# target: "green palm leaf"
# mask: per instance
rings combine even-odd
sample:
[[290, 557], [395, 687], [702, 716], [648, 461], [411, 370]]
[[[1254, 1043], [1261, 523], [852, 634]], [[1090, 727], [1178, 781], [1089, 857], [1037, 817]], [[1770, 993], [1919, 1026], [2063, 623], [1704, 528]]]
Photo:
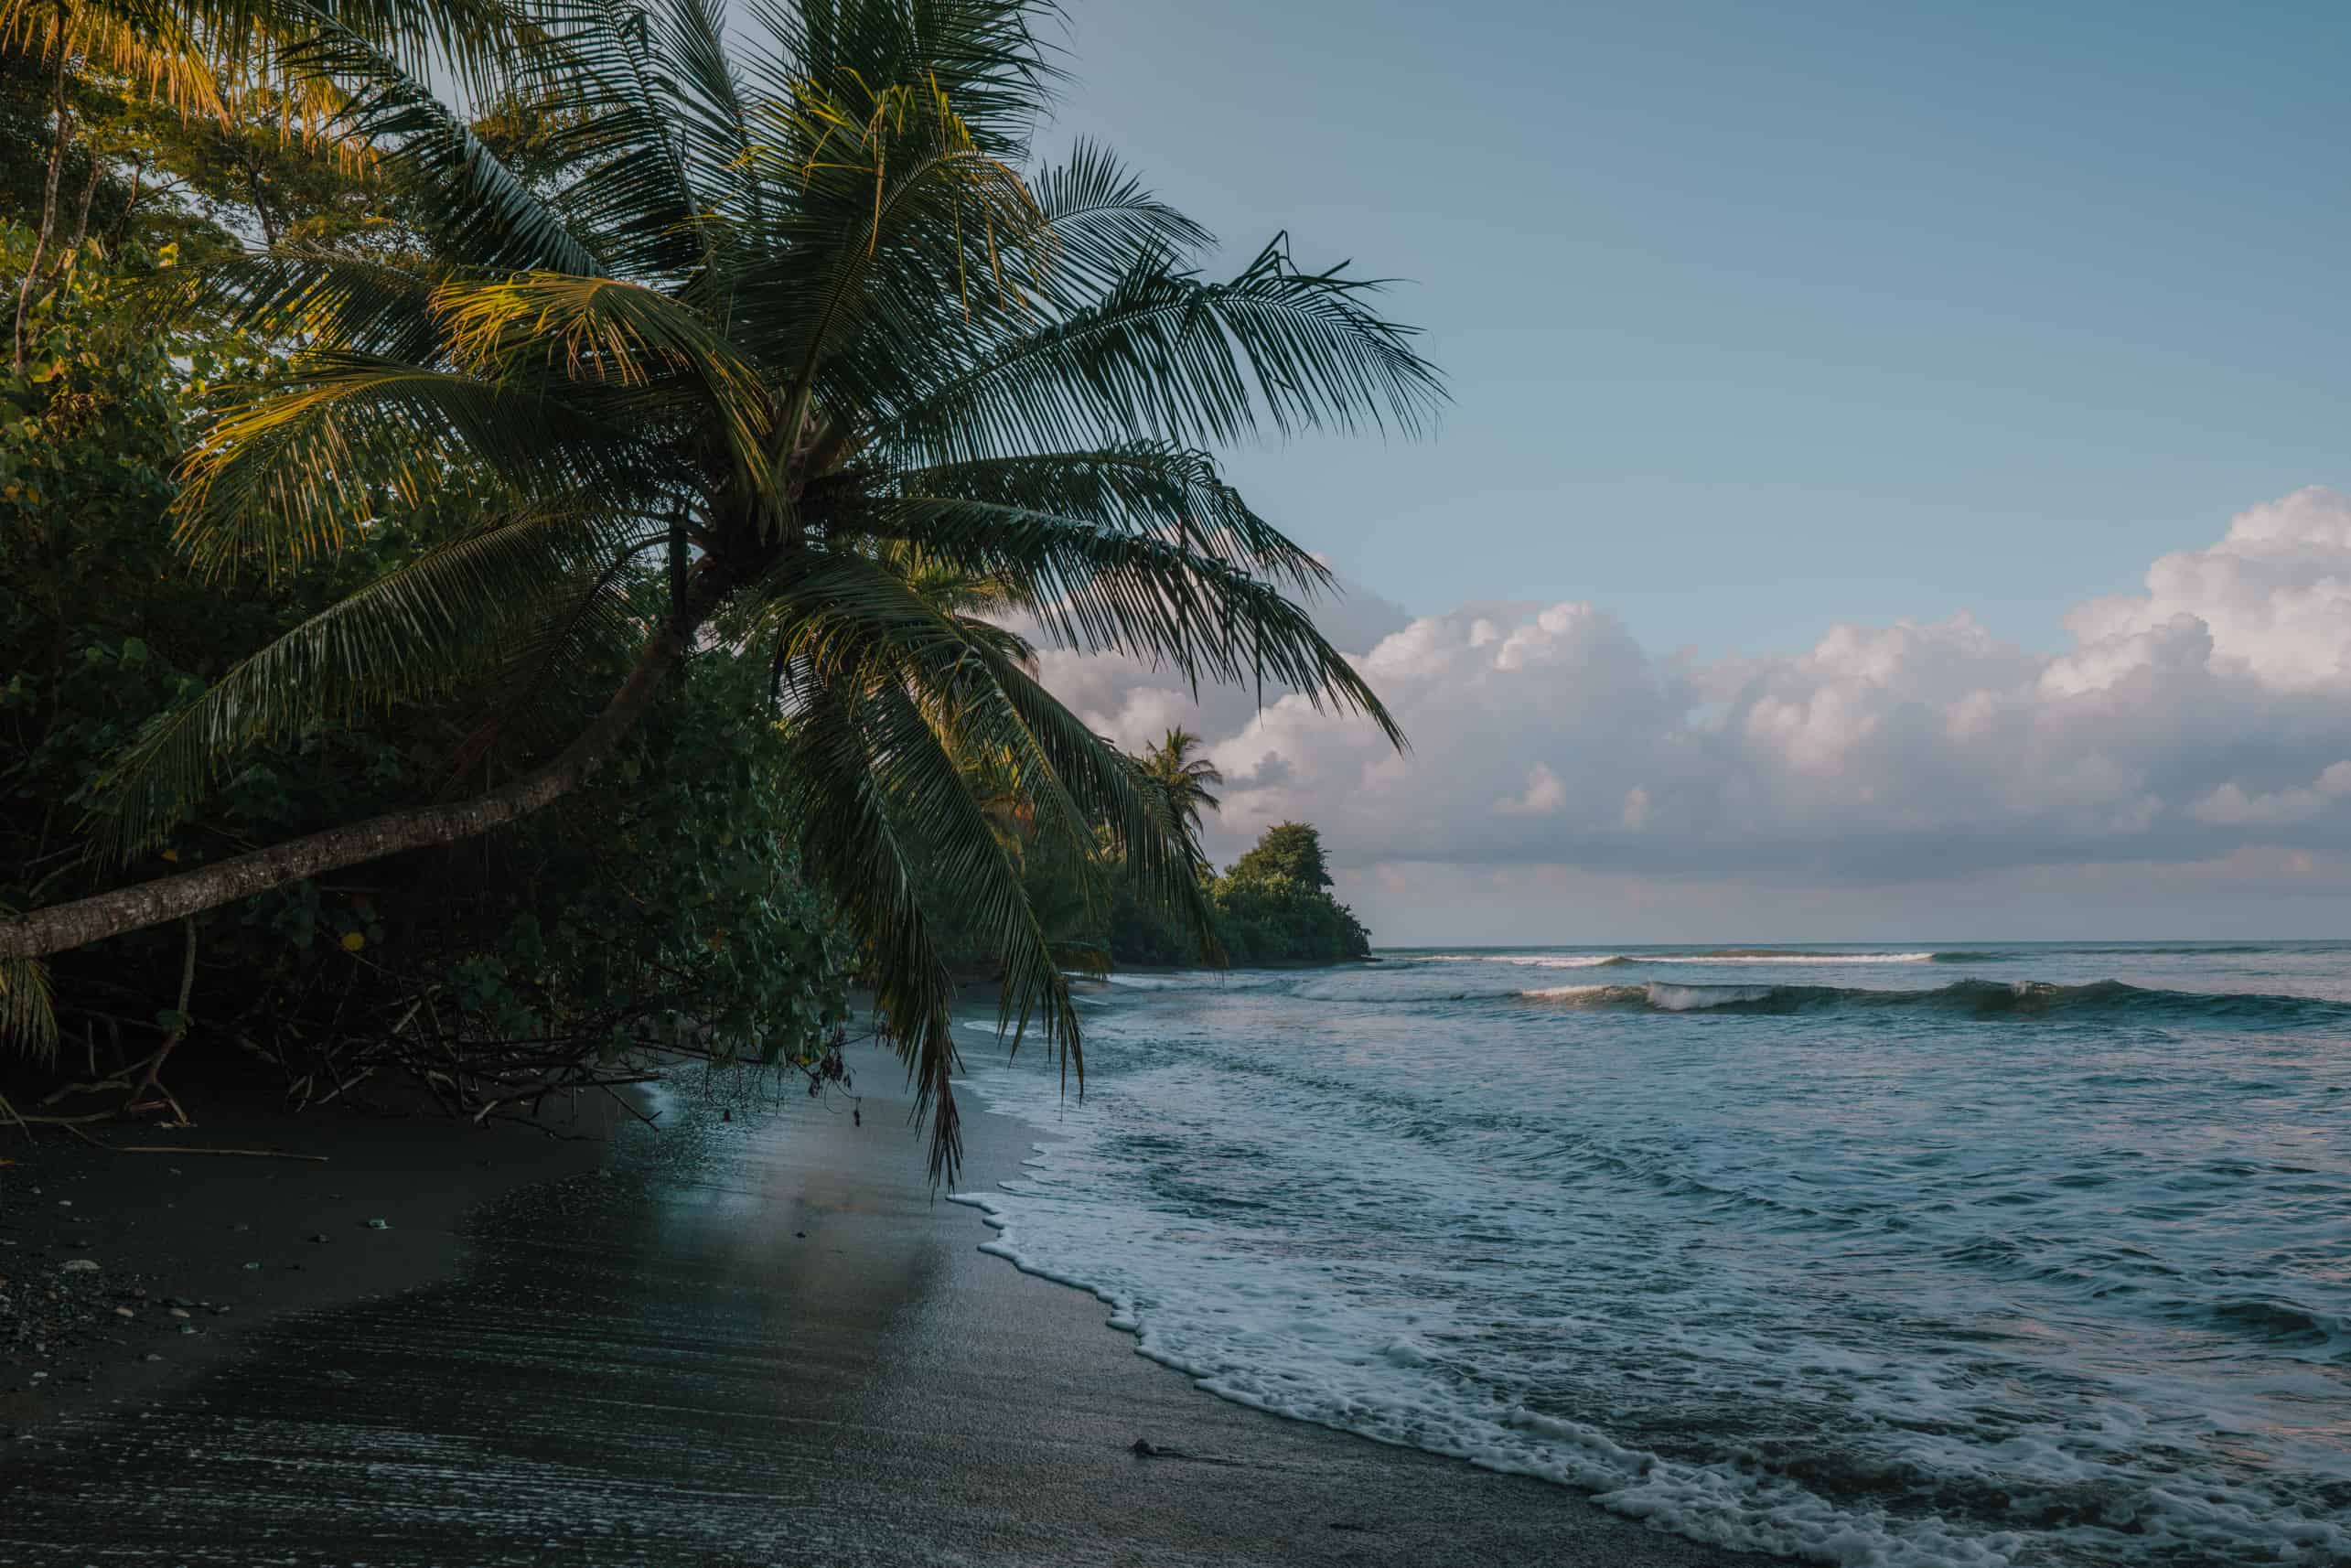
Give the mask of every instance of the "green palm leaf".
[[1309, 274], [1292, 265], [1284, 238], [1276, 238], [1241, 274], [1227, 284], [1208, 284], [1161, 256], [1142, 256], [1099, 300], [1057, 316], [1035, 330], [1010, 335], [919, 398], [878, 420], [875, 440], [935, 462], [1036, 449], [1079, 447], [1147, 438], [1188, 444], [1229, 442], [1256, 435], [1262, 421], [1285, 435], [1306, 424], [1351, 430], [1366, 424], [1414, 435], [1428, 427], [1443, 394], [1433, 371], [1411, 346], [1412, 331], [1377, 316], [1368, 302], [1385, 284], [1347, 275], [1343, 267]]
[[409, 507], [449, 486], [479, 489], [484, 470], [517, 497], [541, 498], [625, 489], [644, 465], [623, 420], [633, 398], [603, 399], [608, 418], [555, 373], [503, 381], [364, 354], [332, 351], [308, 355], [279, 381], [221, 414], [186, 462], [178, 501], [179, 536], [199, 566], [215, 571], [249, 559], [283, 571], [310, 554], [341, 546], [387, 496]]

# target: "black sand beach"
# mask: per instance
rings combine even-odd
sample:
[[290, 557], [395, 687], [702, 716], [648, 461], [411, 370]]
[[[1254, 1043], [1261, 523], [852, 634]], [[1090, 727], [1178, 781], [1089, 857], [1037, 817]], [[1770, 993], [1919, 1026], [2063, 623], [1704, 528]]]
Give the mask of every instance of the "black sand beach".
[[[363, 1141], [331, 1122], [273, 1133], [282, 1147], [308, 1135], [332, 1144], [333, 1163], [137, 1155], [177, 1184], [134, 1212], [120, 1171], [47, 1142], [9, 1170], [6, 1272], [21, 1303], [67, 1255], [51, 1216], [25, 1207], [64, 1192], [102, 1271], [111, 1251], [151, 1298], [43, 1382], [90, 1370], [91, 1383], [16, 1399], [15, 1431], [0, 1433], [0, 1564], [466, 1563], [1685, 1564], [1741, 1560], [1642, 1530], [1553, 1487], [1272, 1418], [1218, 1401], [1136, 1354], [1097, 1302], [977, 1252], [987, 1233], [972, 1209], [931, 1200], [891, 1062], [864, 1051], [853, 1062], [864, 1109], [797, 1098], [771, 1116], [672, 1105], [659, 1134], [624, 1127], [604, 1169], [582, 1168], [607, 1145], [500, 1132], [448, 1153], [465, 1134], [435, 1122], [377, 1124]], [[1029, 1141], [1016, 1123], [973, 1115], [964, 1187], [985, 1187], [1016, 1166]], [[233, 1304], [230, 1317], [168, 1318], [161, 1295]], [[467, 1193], [497, 1200], [455, 1226]], [[1139, 1456], [1137, 1439], [1184, 1457]]]

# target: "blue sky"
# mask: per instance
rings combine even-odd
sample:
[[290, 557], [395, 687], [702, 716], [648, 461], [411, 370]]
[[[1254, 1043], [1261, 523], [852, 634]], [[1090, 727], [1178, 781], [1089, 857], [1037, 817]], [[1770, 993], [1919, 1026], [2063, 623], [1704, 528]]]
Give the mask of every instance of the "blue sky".
[[1285, 227], [1306, 262], [1346, 258], [1401, 279], [1394, 312], [1422, 326], [1457, 397], [1436, 442], [1392, 446], [1315, 440], [1240, 454], [1232, 466], [1262, 508], [1371, 588], [1422, 612], [1489, 597], [1595, 599], [1655, 649], [1801, 646], [1835, 620], [1940, 617], [1960, 608], [2027, 645], [2054, 645], [2062, 609], [2087, 594], [2128, 589], [2162, 551], [2201, 543], [2243, 506], [2342, 477], [2351, 325], [2336, 274], [2351, 242], [2341, 83], [2351, 77], [2351, 14], [2337, 6], [1364, 4], [1091, 3], [1072, 8], [1068, 130], [1101, 136], [1240, 252]]
[[1132, 745], [1180, 719], [1206, 735], [1232, 783], [1208, 847], [1223, 856], [1284, 815], [1323, 823], [1347, 893], [1386, 942], [2339, 934], [2351, 927], [2351, 306], [2337, 276], [2351, 248], [2351, 9], [2321, 5], [1428, 5], [1089, 2], [1071, 11], [1072, 87], [1058, 134], [1098, 135], [1226, 241], [1231, 265], [1285, 228], [1300, 258], [1406, 279], [1390, 298], [1449, 374], [1457, 400], [1431, 442], [1307, 439], [1235, 454], [1229, 467], [1259, 507], [1361, 585], [1344, 634], [1416, 741], [1408, 758], [1298, 707], [1168, 691], [1165, 672], [1057, 654], [1047, 678], [1096, 726]]

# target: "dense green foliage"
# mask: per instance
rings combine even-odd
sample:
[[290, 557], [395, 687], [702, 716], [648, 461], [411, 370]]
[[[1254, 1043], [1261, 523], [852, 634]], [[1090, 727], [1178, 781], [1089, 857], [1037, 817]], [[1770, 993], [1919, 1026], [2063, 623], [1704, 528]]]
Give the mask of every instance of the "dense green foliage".
[[[1364, 959], [1369, 952], [1369, 930], [1333, 895], [1318, 832], [1308, 824], [1286, 822], [1273, 825], [1222, 875], [1205, 881], [1218, 943], [1228, 961], [1242, 966], [1329, 963]], [[1200, 953], [1152, 908], [1114, 888], [1106, 944], [1112, 961], [1121, 964], [1186, 964], [1200, 961]]]
[[1214, 885], [1218, 934], [1234, 963], [1325, 962], [1360, 959], [1369, 956], [1369, 934], [1347, 907], [1337, 902], [1317, 830], [1305, 823], [1274, 823]]
[[[676, 693], [596, 787], [509, 835], [377, 864], [345, 880], [300, 882], [203, 922], [189, 1005], [199, 1043], [242, 1046], [280, 1061], [304, 1098], [322, 1095], [372, 1066], [413, 1066], [469, 1110], [533, 1089], [570, 1062], [625, 1077], [617, 1049], [637, 1041], [680, 1041], [725, 1058], [806, 1057], [846, 1015], [847, 953], [833, 947], [829, 912], [796, 873], [796, 848], [771, 805], [784, 746], [775, 728], [736, 723], [742, 702], [767, 672], [741, 655], [713, 649], [690, 663]], [[406, 510], [356, 551], [278, 580], [242, 581], [232, 593], [191, 569], [171, 542], [172, 472], [210, 388], [260, 351], [230, 330], [161, 335], [132, 307], [123, 274], [154, 260], [136, 252], [83, 266], [43, 319], [29, 375], [0, 383], [0, 902], [20, 907], [66, 897], [107, 876], [83, 833], [83, 815], [126, 743], [249, 653], [369, 575], [412, 559], [435, 539], [473, 525], [461, 499]], [[481, 715], [460, 703], [414, 703], [310, 723], [282, 742], [250, 752], [224, 789], [135, 869], [160, 873], [450, 787]], [[186, 933], [166, 927], [65, 959], [55, 984], [69, 1062], [84, 1072], [141, 1051], [176, 1024]]]

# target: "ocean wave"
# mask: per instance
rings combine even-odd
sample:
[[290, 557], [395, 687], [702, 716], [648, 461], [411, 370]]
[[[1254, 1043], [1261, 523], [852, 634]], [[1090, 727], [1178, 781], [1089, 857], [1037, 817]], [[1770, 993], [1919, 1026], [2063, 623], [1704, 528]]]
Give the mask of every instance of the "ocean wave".
[[2295, 951], [2294, 943], [2190, 943], [2130, 944], [2028, 944], [2019, 947], [1924, 949], [1882, 951], [1831, 950], [1797, 947], [1742, 946], [1699, 950], [1665, 950], [1599, 954], [1460, 951], [1429, 954], [1399, 954], [1390, 961], [1401, 965], [1426, 963], [1486, 963], [1546, 968], [1699, 964], [1875, 965], [2015, 963], [2064, 955], [2099, 957], [2244, 957]]
[[1727, 949], [1699, 952], [1652, 955], [1639, 961], [1661, 963], [1688, 963], [1849, 965], [1906, 964], [1937, 961], [1945, 956], [1931, 950], [1892, 952], [1820, 952], [1763, 949]]
[[1593, 983], [1522, 990], [1515, 993], [1524, 999], [1554, 1002], [1579, 1002], [1592, 1004], [1623, 1003], [1641, 998], [1645, 987]]
[[1643, 961], [1621, 954], [1563, 955], [1488, 954], [1460, 953], [1431, 955], [1417, 961], [1435, 963], [1456, 963], [1483, 962], [1521, 967], [1573, 969], [1624, 965]]
[[2343, 1316], [2281, 1296], [2242, 1295], [2205, 1302], [2190, 1301], [2174, 1305], [2175, 1316], [2209, 1322], [2229, 1332], [2269, 1342], [2313, 1347], [2336, 1346], [2351, 1338], [2351, 1325]]
[[1287, 986], [1294, 977], [1292, 972], [1196, 969], [1144, 972], [1112, 972], [1098, 983], [1121, 991], [1153, 992], [1224, 991], [1270, 990]]
[[1853, 965], [1910, 964], [1966, 959], [1982, 961], [1991, 955], [1974, 953], [1954, 955], [1927, 950], [1884, 952], [1809, 951], [1790, 949], [1727, 948], [1704, 950], [1593, 954], [1441, 953], [1399, 960], [1403, 963], [1488, 963], [1521, 967], [1570, 969], [1637, 965], [1724, 964]]
[[1932, 990], [1897, 990], [1806, 985], [1684, 985], [1653, 983], [1644, 985], [1595, 985], [1523, 989], [1515, 993], [1521, 1000], [1589, 1006], [1616, 1006], [1671, 1013], [1707, 1012], [1784, 1014], [1811, 1011], [1873, 1009], [1938, 1012], [1970, 1017], [2108, 1017], [2128, 1015], [2150, 1020], [2218, 1021], [2255, 1026], [2351, 1024], [2351, 1004], [2303, 996], [2255, 993], [2180, 992], [2140, 987], [2112, 979], [2069, 986], [2039, 982], [2002, 983], [1966, 979]]

